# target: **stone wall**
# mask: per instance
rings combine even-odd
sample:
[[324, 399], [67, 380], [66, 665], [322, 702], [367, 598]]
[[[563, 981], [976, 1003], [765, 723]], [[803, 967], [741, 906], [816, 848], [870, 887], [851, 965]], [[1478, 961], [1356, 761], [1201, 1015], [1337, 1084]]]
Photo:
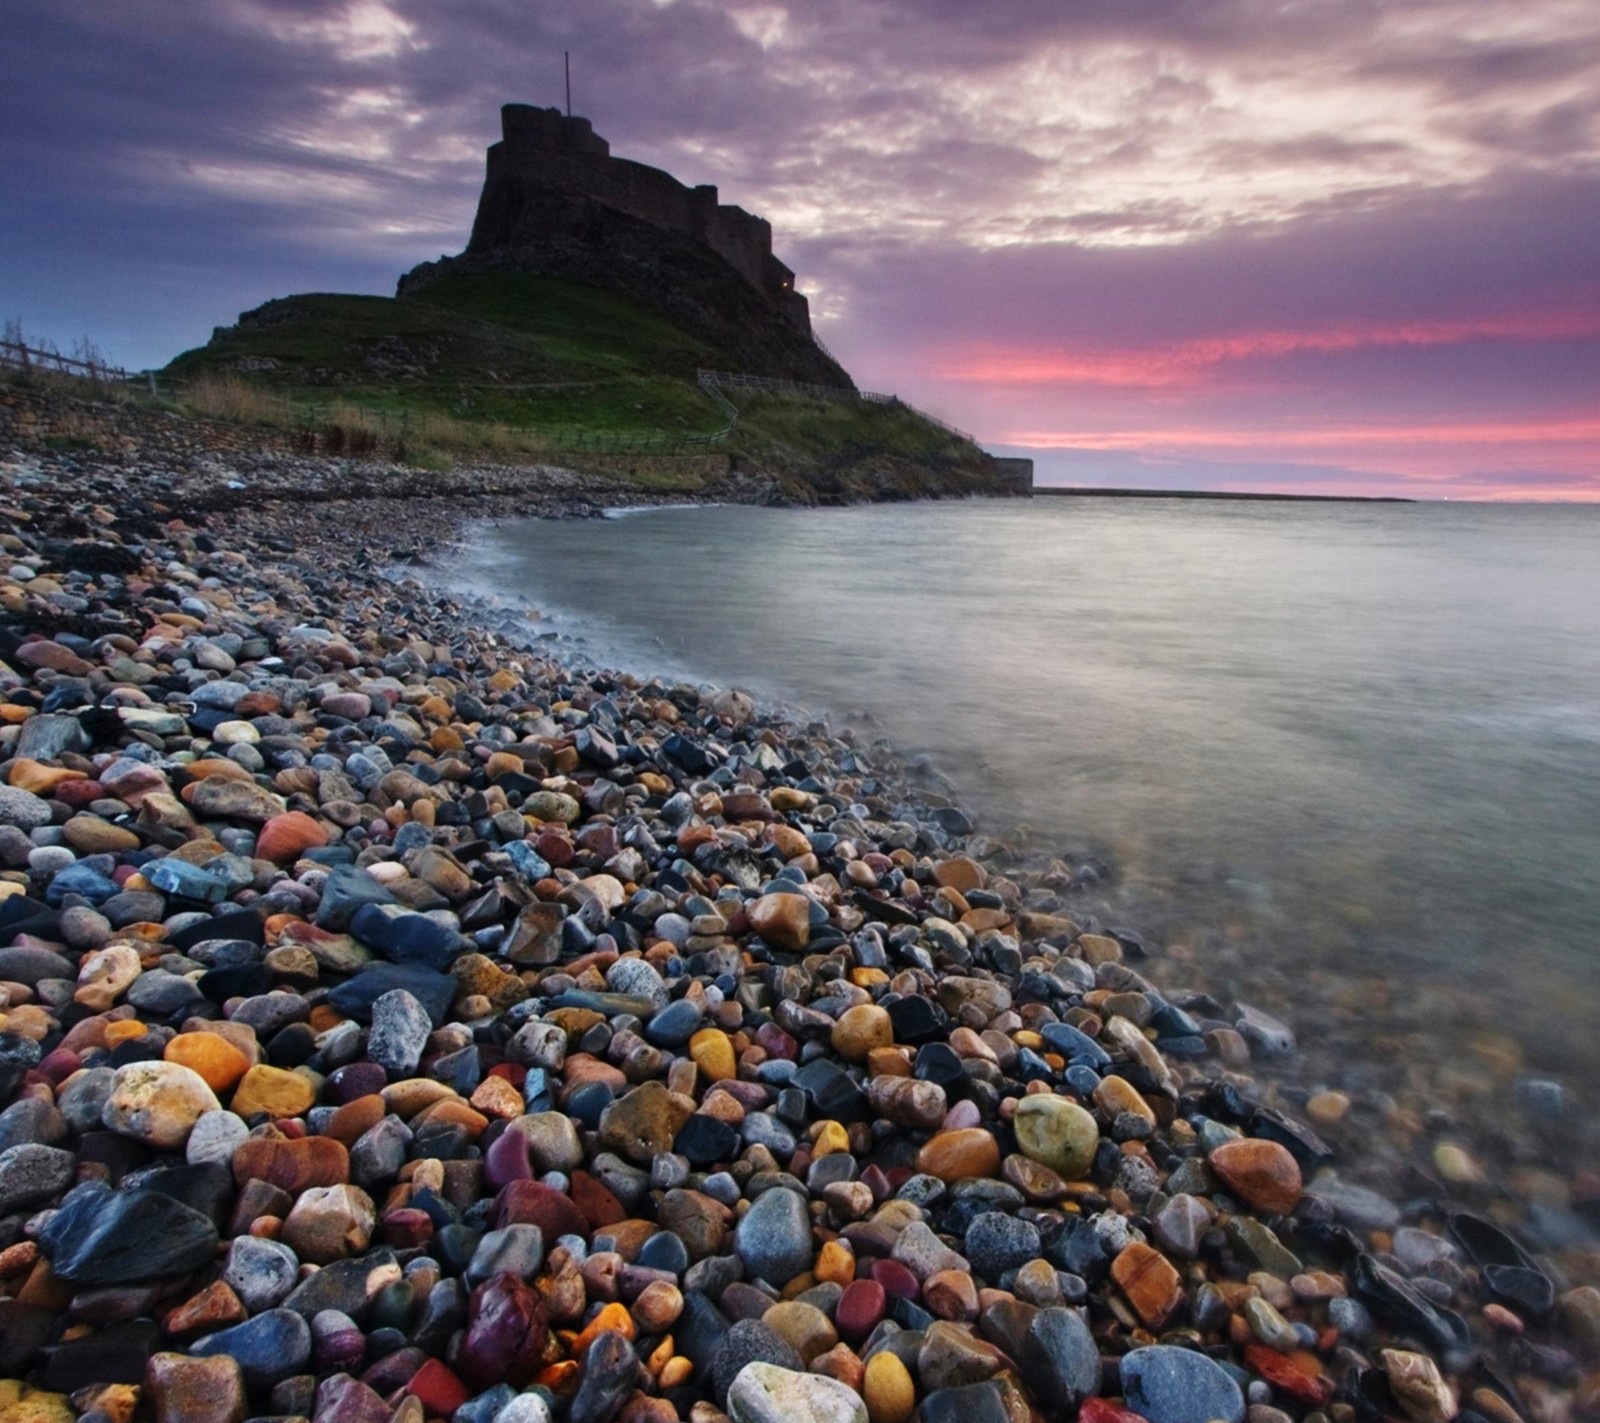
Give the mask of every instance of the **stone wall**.
[[996, 471], [1005, 487], [1017, 494], [1032, 496], [1034, 473], [1034, 461], [1030, 458], [1008, 457], [994, 457]]

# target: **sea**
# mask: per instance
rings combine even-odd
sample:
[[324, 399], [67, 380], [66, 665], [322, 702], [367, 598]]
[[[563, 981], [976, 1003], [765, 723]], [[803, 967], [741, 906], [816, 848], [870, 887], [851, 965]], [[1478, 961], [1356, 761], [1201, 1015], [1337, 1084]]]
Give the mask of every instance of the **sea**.
[[1152, 977], [1262, 1001], [1335, 1057], [1458, 1054], [1465, 1068], [1506, 1058], [1593, 1092], [1600, 1073], [1600, 508], [1500, 504], [1232, 502], [1091, 496], [804, 510], [714, 506], [631, 511], [589, 521], [508, 521], [478, 529], [467, 562], [477, 587], [539, 610], [538, 631], [567, 655], [662, 678], [731, 684], [893, 746], [977, 816], [985, 835], [1081, 868], [1084, 914], [1138, 929], [1150, 942]]

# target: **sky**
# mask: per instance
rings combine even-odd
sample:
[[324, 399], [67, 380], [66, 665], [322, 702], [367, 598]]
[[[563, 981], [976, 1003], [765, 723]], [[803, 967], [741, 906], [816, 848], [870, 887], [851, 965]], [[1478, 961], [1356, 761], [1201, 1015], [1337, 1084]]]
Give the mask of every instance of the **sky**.
[[1486, 498], [1600, 500], [1600, 7], [1591, 0], [551, 0], [7, 0], [0, 69], [0, 311], [65, 347], [83, 337], [128, 366], [160, 364], [266, 298], [312, 289], [388, 293], [403, 269], [464, 247], [501, 102], [562, 103], [562, 51], [573, 52], [574, 104], [621, 155], [657, 165], [768, 218], [823, 338], [863, 387], [893, 391], [1005, 452], [1034, 455], [1040, 483]]

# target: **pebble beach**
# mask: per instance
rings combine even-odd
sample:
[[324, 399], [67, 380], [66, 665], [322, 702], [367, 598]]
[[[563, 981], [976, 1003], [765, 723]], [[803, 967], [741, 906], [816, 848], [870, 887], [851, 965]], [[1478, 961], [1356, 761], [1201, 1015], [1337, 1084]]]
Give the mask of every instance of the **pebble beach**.
[[1300, 1005], [1280, 964], [1265, 1004], [1237, 971], [1222, 990], [1193, 958], [1106, 914], [1103, 866], [1001, 838], [918, 780], [891, 748], [723, 689], [575, 662], [526, 612], [450, 591], [474, 519], [580, 515], [643, 501], [637, 488], [550, 468], [427, 475], [325, 459], [170, 447], [103, 456], [16, 449], [0, 466], [0, 1423], [425, 1423], [1004, 1423], [1080, 1419], [1087, 1423], [1547, 1423], [1600, 1416], [1600, 1186], [1583, 1102], [1485, 1035], [1475, 1076], [1429, 1072], [1425, 1035], [1379, 1063], [1354, 1060], [1348, 1026], [1375, 1006], [1323, 984]]

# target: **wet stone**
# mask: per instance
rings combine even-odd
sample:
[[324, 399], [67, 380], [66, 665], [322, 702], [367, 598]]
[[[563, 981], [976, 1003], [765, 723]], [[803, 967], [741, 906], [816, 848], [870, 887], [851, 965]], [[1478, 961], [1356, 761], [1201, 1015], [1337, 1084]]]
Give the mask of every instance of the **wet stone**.
[[1129, 1408], [1152, 1423], [1242, 1423], [1246, 1407], [1238, 1383], [1219, 1365], [1203, 1355], [1170, 1346], [1149, 1346], [1135, 1349], [1122, 1358], [1120, 1368], [1122, 1391]]
[[779, 1286], [810, 1268], [812, 1257], [811, 1223], [803, 1196], [781, 1188], [768, 1191], [757, 1200], [740, 1223], [735, 1235], [735, 1248], [749, 1275]]
[[202, 1337], [190, 1345], [190, 1353], [197, 1357], [226, 1356], [237, 1361], [248, 1388], [254, 1392], [264, 1391], [280, 1380], [301, 1372], [310, 1363], [312, 1344], [310, 1327], [303, 1317], [292, 1310], [277, 1308], [259, 1314], [243, 1324]]

